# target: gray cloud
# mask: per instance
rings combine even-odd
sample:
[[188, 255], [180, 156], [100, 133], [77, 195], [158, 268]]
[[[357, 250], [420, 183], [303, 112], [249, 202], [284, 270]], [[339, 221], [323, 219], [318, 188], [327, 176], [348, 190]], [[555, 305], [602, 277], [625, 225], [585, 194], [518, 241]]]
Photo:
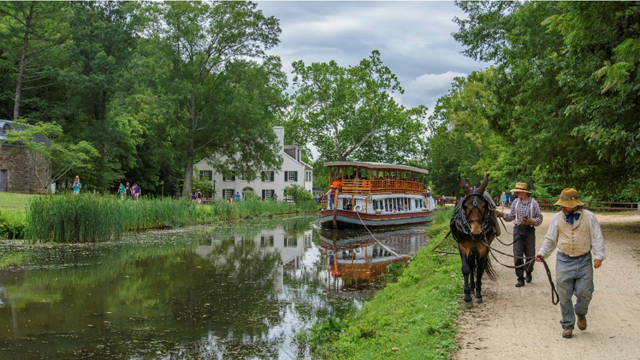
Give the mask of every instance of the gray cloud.
[[383, 62], [398, 76], [405, 91], [404, 95], [394, 96], [406, 106], [428, 105], [431, 110], [438, 97], [447, 93], [454, 76], [466, 76], [471, 72], [488, 66], [465, 57], [460, 53], [463, 49], [450, 34], [458, 30], [457, 25], [452, 21], [455, 16], [464, 17], [464, 13], [451, 2], [258, 2], [258, 7], [268, 16], [274, 16], [279, 19], [282, 30], [281, 43], [270, 52], [282, 58], [285, 71], [290, 72], [292, 61], [302, 60], [306, 63], [336, 61], [342, 66], [354, 65], [371, 54], [374, 49], [380, 50]]

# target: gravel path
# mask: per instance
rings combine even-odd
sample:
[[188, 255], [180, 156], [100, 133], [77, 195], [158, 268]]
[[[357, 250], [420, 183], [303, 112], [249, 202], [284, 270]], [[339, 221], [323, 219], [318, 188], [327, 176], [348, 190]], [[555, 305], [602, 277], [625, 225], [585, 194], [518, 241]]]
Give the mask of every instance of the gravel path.
[[[499, 279], [494, 282], [487, 279], [483, 283], [483, 304], [475, 304], [471, 310], [461, 310], [458, 320], [459, 333], [457, 339], [460, 350], [454, 355], [454, 359], [602, 359], [640, 359], [640, 214], [631, 215], [597, 215], [603, 232], [607, 257], [601, 268], [594, 270], [595, 292], [589, 309], [587, 330], [581, 331], [575, 328], [572, 339], [561, 338], [560, 312], [559, 305], [552, 306], [550, 288], [542, 263], [536, 263], [532, 283], [520, 288], [515, 287], [516, 279], [514, 271], [493, 262]], [[554, 213], [543, 213], [545, 221], [536, 229], [536, 252], [540, 247]], [[555, 253], [547, 260], [555, 283]], [[494, 240], [498, 249], [512, 254], [511, 249]], [[512, 241], [511, 235], [505, 233], [503, 228], [502, 242], [508, 243]], [[499, 257], [501, 262], [512, 264], [512, 259]], [[512, 223], [505, 223], [508, 230], [512, 233]]]

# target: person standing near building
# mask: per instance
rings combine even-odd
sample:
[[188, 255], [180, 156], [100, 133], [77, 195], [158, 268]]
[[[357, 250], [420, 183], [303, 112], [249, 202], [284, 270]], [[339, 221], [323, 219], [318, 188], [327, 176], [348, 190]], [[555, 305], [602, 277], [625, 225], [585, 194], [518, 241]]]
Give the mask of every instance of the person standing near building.
[[235, 200], [237, 203], [240, 199], [241, 195], [240, 196], [239, 192], [236, 192], [235, 196]]
[[[562, 207], [561, 211], [555, 214], [549, 227], [542, 246], [535, 257], [538, 262], [547, 257], [557, 248], [556, 261], [556, 282], [562, 318], [560, 322], [563, 329], [562, 338], [572, 338], [576, 317], [579, 330], [586, 330], [587, 326], [586, 317], [594, 289], [593, 276], [593, 270], [601, 267], [603, 261], [606, 257], [603, 236], [599, 223], [594, 213], [582, 208], [584, 204], [580, 201], [578, 191], [572, 188], [565, 188], [562, 192], [559, 199], [555, 204]], [[574, 307], [572, 298], [575, 294], [577, 300]]]
[[81, 188], [82, 188], [82, 184], [80, 182], [79, 176], [76, 176], [74, 180], [73, 187], [73, 195], [78, 195]]
[[[516, 183], [516, 188], [510, 191], [516, 194], [517, 198], [512, 205], [509, 213], [505, 213], [501, 211], [495, 211], [496, 217], [501, 217], [508, 222], [514, 221], [513, 240], [513, 250], [515, 270], [517, 278], [516, 287], [521, 287], [525, 285], [525, 280], [528, 284], [532, 281], [533, 263], [535, 256], [535, 227], [539, 226], [542, 222], [543, 218], [537, 201], [531, 197], [526, 183]], [[532, 261], [525, 267], [522, 265], [528, 260]]]
[[504, 213], [505, 204], [507, 203], [508, 199], [508, 197], [505, 192], [502, 192], [501, 199], [502, 210]]
[[124, 199], [125, 191], [125, 187], [122, 182], [119, 184], [118, 193], [119, 195], [121, 200]]

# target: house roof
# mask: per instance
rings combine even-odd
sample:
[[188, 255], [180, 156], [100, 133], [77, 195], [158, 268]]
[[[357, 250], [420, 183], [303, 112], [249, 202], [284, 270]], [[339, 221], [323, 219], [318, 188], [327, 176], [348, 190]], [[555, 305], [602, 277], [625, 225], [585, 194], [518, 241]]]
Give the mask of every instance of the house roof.
[[411, 171], [421, 173], [428, 174], [428, 170], [418, 168], [410, 166], [405, 165], [391, 164], [372, 162], [363, 162], [341, 161], [335, 162], [328, 162], [324, 164], [324, 167], [353, 167], [366, 168], [376, 170], [400, 170]]
[[[5, 141], [8, 131], [13, 130], [20, 131], [28, 127], [31, 127], [32, 125], [22, 123], [13, 121], [0, 119], [0, 142]], [[33, 140], [38, 143], [44, 143], [49, 144], [50, 140], [46, 136], [42, 135], [36, 135]]]

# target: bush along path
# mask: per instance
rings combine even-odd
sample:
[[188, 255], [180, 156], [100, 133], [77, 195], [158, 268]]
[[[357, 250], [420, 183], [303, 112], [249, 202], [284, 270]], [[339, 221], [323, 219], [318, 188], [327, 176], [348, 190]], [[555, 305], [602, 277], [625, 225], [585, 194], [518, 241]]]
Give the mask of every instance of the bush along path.
[[[438, 212], [429, 229], [430, 240], [429, 245], [419, 251], [395, 283], [389, 284], [369, 301], [340, 335], [338, 340], [329, 347], [322, 347], [322, 357], [338, 359], [448, 359], [456, 349], [456, 322], [462, 285], [459, 256], [436, 254], [431, 251], [447, 234], [451, 210]], [[455, 242], [447, 240], [439, 249], [455, 250]]]

